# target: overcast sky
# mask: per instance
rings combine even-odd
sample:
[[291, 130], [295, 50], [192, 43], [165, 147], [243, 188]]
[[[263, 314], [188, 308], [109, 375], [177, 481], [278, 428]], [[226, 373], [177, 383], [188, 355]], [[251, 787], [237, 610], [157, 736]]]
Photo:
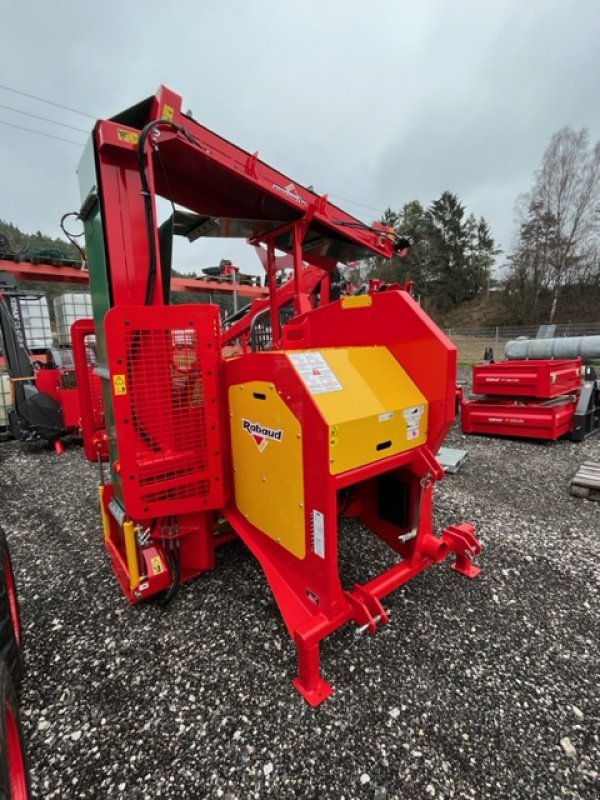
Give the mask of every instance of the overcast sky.
[[[485, 216], [502, 248], [511, 247], [515, 197], [527, 190], [550, 136], [563, 126], [587, 127], [593, 140], [600, 139], [600, 0], [308, 0], [174, 0], [170, 4], [160, 0], [24, 0], [3, 3], [0, 67], [0, 84], [98, 116], [110, 116], [153, 93], [161, 82], [181, 94], [197, 120], [299, 181], [327, 194], [349, 212], [370, 222], [389, 206], [396, 209], [415, 197], [426, 205], [447, 189], [457, 193], [470, 212]], [[82, 146], [44, 137], [0, 124], [0, 217], [26, 231], [58, 236], [61, 213], [80, 207], [76, 171]], [[86, 134], [7, 110], [7, 106], [89, 131], [94, 120], [0, 89], [0, 120], [83, 144]], [[178, 249], [178, 266], [194, 268], [231, 256], [247, 271], [256, 271], [258, 263], [252, 249], [221, 242]]]

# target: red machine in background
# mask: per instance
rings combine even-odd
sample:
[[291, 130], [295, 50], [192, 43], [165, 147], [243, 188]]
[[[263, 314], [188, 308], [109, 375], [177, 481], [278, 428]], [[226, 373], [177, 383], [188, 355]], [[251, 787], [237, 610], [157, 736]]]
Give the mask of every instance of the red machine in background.
[[77, 383], [79, 411], [79, 425], [86, 459], [93, 462], [108, 460], [108, 448], [101, 380], [96, 371], [97, 364], [94, 323], [92, 319], [82, 319], [76, 321], [71, 327], [72, 350]]
[[74, 371], [69, 352], [51, 349], [32, 355], [28, 345], [22, 316], [20, 310], [20, 299], [29, 295], [11, 286], [0, 288], [0, 331], [5, 364], [10, 378], [12, 402], [8, 414], [9, 431], [18, 441], [29, 442], [44, 440], [53, 443], [55, 450], [60, 455], [63, 451], [62, 438], [78, 429], [78, 404], [74, 378]]
[[463, 433], [555, 440], [564, 436], [579, 441], [598, 430], [600, 423], [600, 394], [596, 385], [595, 372], [591, 366], [585, 367], [581, 358], [567, 359], [513, 360], [480, 364], [473, 367], [473, 392], [478, 397], [461, 400], [461, 420]]
[[[378, 223], [368, 226], [182, 114], [180, 97], [162, 86], [158, 93], [112, 119], [98, 121], [79, 170], [97, 343], [96, 373], [103, 383], [111, 476], [100, 488], [105, 543], [122, 590], [132, 604], [160, 594], [166, 603], [180, 584], [214, 567], [217, 546], [237, 535], [260, 563], [299, 655], [296, 688], [311, 705], [319, 705], [333, 690], [320, 675], [320, 641], [348, 621], [371, 633], [389, 620], [382, 599], [411, 578], [455, 552], [454, 569], [471, 578], [479, 572], [470, 559], [481, 550], [471, 524], [452, 525], [436, 536], [432, 524], [432, 487], [444, 474], [434, 455], [454, 420], [457, 350], [404, 288], [372, 284], [363, 295], [339, 297], [336, 264], [375, 255], [388, 258], [408, 245]], [[264, 249], [269, 300], [257, 300], [222, 330], [218, 310], [213, 304], [169, 306], [172, 234], [194, 241], [206, 235], [239, 236]], [[358, 519], [397, 554], [397, 563], [365, 583], [342, 585], [338, 564], [339, 525], [343, 516]], [[162, 223], [157, 220], [157, 195], [183, 207]], [[291, 259], [293, 277], [280, 285], [277, 250]]]

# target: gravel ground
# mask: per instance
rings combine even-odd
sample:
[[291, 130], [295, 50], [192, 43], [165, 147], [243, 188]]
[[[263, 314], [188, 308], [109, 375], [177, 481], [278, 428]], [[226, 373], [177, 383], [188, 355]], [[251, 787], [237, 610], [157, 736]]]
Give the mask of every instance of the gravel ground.
[[[153, 604], [131, 609], [116, 586], [103, 549], [96, 495], [96, 470], [75, 444], [60, 458], [47, 451], [25, 455], [16, 443], [0, 444], [0, 517], [9, 537], [20, 591], [27, 660], [21, 703], [35, 795], [46, 798], [361, 798], [597, 798], [600, 793], [599, 612], [600, 504], [568, 497], [568, 482], [584, 459], [600, 459], [600, 440], [544, 444], [463, 436], [455, 429], [446, 443], [470, 452], [461, 471], [438, 485], [436, 515], [439, 526], [466, 520], [474, 522], [485, 545], [480, 578], [469, 582], [444, 565], [431, 569], [386, 599], [392, 621], [374, 636], [356, 637], [350, 626], [331, 637], [322, 648], [323, 675], [336, 687], [334, 697], [313, 711], [291, 687], [296, 656], [258, 565], [239, 542], [221, 548], [217, 570], [182, 588], [175, 602], [164, 612]], [[354, 524], [345, 524], [342, 533], [342, 573], [348, 580], [369, 578], [390, 560], [377, 541]]]

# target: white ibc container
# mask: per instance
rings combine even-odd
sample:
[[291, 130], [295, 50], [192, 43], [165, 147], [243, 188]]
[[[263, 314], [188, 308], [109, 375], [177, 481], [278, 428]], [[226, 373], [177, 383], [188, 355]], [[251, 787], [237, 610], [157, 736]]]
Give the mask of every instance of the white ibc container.
[[52, 347], [53, 341], [48, 305], [46, 297], [32, 298], [22, 297], [18, 299], [23, 325], [26, 342], [30, 349], [42, 349]]
[[71, 344], [70, 328], [73, 323], [78, 320], [84, 318], [89, 318], [93, 316], [90, 293], [79, 293], [68, 293], [55, 297], [54, 304], [57, 334], [58, 341], [60, 345], [67, 346]]
[[0, 372], [0, 429], [8, 428], [8, 413], [12, 408], [12, 403], [10, 379], [7, 372]]

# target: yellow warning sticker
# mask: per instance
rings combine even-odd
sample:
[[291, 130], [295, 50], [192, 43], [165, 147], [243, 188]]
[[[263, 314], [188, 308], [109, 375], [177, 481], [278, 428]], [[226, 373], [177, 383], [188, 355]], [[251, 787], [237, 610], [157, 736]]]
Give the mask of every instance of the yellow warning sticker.
[[115, 396], [126, 395], [127, 391], [126, 379], [124, 374], [113, 375], [113, 391]]
[[151, 567], [154, 575], [161, 574], [164, 570], [164, 566], [160, 557], [158, 556], [154, 556], [150, 558], [151, 563]]
[[161, 118], [169, 120], [173, 120], [174, 116], [174, 108], [169, 105], [165, 104], [163, 108], [163, 112], [162, 113]]
[[139, 140], [139, 134], [134, 131], [123, 129], [117, 129], [117, 136], [120, 141], [127, 142], [131, 144], [137, 144]]

